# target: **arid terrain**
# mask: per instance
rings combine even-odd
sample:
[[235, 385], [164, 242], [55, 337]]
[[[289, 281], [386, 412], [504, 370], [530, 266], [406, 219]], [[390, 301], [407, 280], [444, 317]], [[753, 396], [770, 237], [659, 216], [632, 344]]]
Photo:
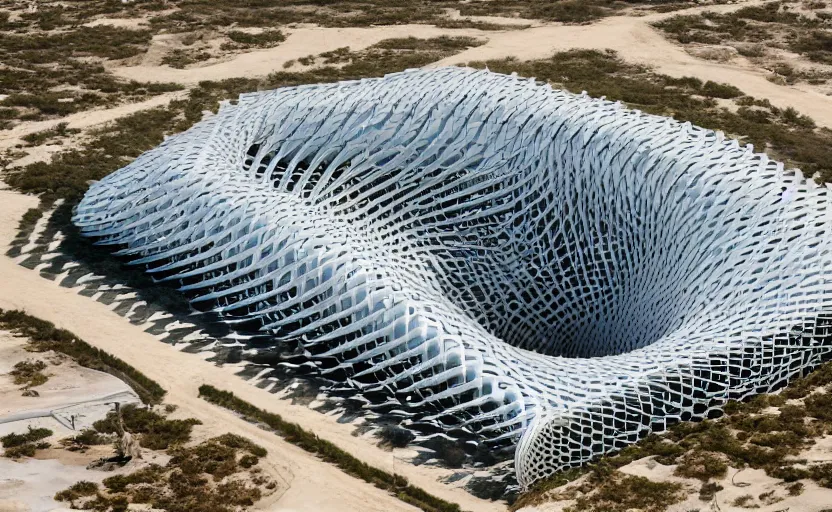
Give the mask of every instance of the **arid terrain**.
[[[282, 376], [267, 364], [242, 357], [233, 337], [208, 331], [176, 296], [82, 241], [68, 221], [69, 212], [89, 186], [171, 135], [186, 129], [241, 93], [294, 85], [373, 77], [414, 67], [467, 65], [534, 78], [571, 91], [621, 101], [631, 107], [719, 130], [826, 183], [832, 179], [832, 5], [819, 1], [650, 2], [507, 0], [384, 2], [149, 0], [0, 1], [0, 278], [0, 312], [18, 311], [50, 323], [122, 362], [124, 368], [53, 350], [32, 351], [38, 340], [0, 315], [0, 436], [42, 432], [23, 444], [34, 452], [0, 456], [0, 511], [57, 510], [86, 504], [97, 510], [149, 510], [155, 502], [170, 510], [379, 511], [693, 511], [830, 512], [832, 505], [832, 369], [828, 365], [777, 394], [733, 407], [719, 420], [678, 429], [590, 467], [564, 473], [524, 491], [511, 481], [511, 457], [505, 454], [485, 459], [458, 446], [421, 437], [403, 446], [384, 438], [377, 415], [355, 410], [297, 378]], [[143, 456], [108, 470], [87, 467], [115, 455], [116, 433], [99, 431], [106, 441], [89, 445], [71, 440], [112, 416], [115, 402], [128, 411], [151, 409], [161, 429], [188, 431], [174, 441], [153, 444], [154, 429], [137, 425], [132, 434], [147, 444]], [[260, 412], [212, 401], [205, 389], [226, 390]], [[220, 452], [230, 470], [187, 466], [188, 460]], [[188, 497], [209, 490], [228, 508], [199, 508]], [[144, 472], [156, 478], [118, 485], [104, 479]], [[147, 399], [143, 378], [162, 387], [164, 398]], [[55, 495], [79, 482], [95, 483], [62, 500]], [[253, 443], [221, 438], [227, 432]], [[193, 487], [173, 489], [180, 479]]]

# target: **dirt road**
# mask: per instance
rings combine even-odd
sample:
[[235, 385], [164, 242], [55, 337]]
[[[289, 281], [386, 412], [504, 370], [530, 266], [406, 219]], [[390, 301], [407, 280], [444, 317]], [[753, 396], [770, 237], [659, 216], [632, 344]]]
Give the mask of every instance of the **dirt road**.
[[[121, 358], [163, 385], [168, 391], [166, 401], [178, 405], [183, 414], [199, 419], [218, 434], [229, 431], [249, 437], [270, 450], [268, 460], [287, 484], [287, 488], [270, 510], [323, 512], [370, 511], [384, 512], [416, 510], [362, 481], [349, 476], [294, 446], [197, 397], [197, 388], [204, 383], [233, 392], [245, 400], [297, 422], [370, 464], [405, 476], [414, 484], [469, 511], [502, 511], [502, 505], [478, 499], [462, 489], [439, 483], [437, 479], [450, 474], [450, 470], [427, 468], [396, 460], [392, 454], [351, 435], [352, 427], [303, 406], [296, 406], [254, 386], [234, 375], [231, 369], [218, 367], [192, 354], [183, 353], [165, 344], [110, 310], [107, 306], [62, 287], [17, 264], [3, 254], [0, 261], [0, 309], [21, 309], [73, 332], [89, 343]], [[37, 205], [36, 197], [22, 195], [6, 189], [0, 191], [0, 252], [4, 253], [15, 234], [17, 223], [26, 210]]]
[[[615, 16], [587, 25], [537, 24], [523, 30], [486, 31], [471, 29], [443, 29], [428, 25], [409, 25], [341, 28], [301, 27], [289, 30], [287, 40], [275, 48], [247, 52], [213, 64], [185, 69], [156, 65], [121, 66], [112, 68], [113, 73], [125, 79], [161, 82], [175, 82], [191, 87], [204, 80], [220, 80], [228, 78], [264, 76], [276, 71], [284, 71], [288, 61], [345, 47], [358, 51], [387, 38], [408, 37], [430, 38], [442, 35], [471, 36], [486, 40], [484, 44], [429, 65], [433, 67], [515, 56], [520, 60], [544, 59], [556, 52], [577, 48], [617, 51], [626, 61], [650, 66], [658, 72], [678, 77], [688, 76], [732, 84], [752, 96], [769, 99], [775, 106], [785, 108], [790, 106], [814, 119], [819, 126], [832, 128], [832, 99], [807, 85], [778, 85], [768, 81], [765, 73], [743, 57], [737, 57], [727, 63], [708, 61], [691, 56], [681, 46], [667, 39], [652, 27], [651, 23], [679, 13], [692, 14], [706, 10], [728, 12], [745, 6], [766, 3], [753, 0], [727, 5], [703, 7], [646, 16]], [[59, 120], [24, 123], [10, 130], [0, 132], [0, 150], [12, 147], [24, 135], [47, 129], [61, 122], [67, 122], [70, 128], [89, 129], [137, 111], [163, 105], [186, 93], [179, 92], [165, 94], [138, 103], [74, 114]]]

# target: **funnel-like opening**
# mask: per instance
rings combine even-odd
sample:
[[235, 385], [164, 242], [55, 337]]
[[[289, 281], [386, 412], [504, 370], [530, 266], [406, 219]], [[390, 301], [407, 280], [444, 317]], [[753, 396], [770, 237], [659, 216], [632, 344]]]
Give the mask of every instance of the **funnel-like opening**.
[[386, 393], [409, 413], [447, 427], [468, 429], [493, 444], [517, 444], [517, 478], [524, 485], [559, 469], [621, 447], [672, 422], [706, 417], [726, 400], [772, 389], [817, 363], [829, 353], [824, 312], [830, 300], [830, 201], [827, 190], [714, 132], [624, 109], [620, 105], [565, 93], [516, 77], [458, 68], [399, 73], [375, 80], [284, 89], [248, 95], [93, 186], [78, 207], [75, 221], [82, 231], [188, 293], [197, 307], [213, 309], [229, 319], [255, 321], [276, 340], [297, 339], [326, 376], [348, 379], [365, 392]]

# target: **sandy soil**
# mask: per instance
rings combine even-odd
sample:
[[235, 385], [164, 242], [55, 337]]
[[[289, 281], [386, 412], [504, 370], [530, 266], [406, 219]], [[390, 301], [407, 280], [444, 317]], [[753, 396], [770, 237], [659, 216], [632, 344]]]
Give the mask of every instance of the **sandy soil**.
[[[486, 39], [487, 43], [439, 61], [431, 66], [454, 65], [480, 60], [499, 59], [511, 56], [524, 60], [545, 58], [556, 52], [575, 48], [615, 50], [627, 61], [649, 65], [659, 72], [674, 76], [688, 76], [732, 84], [750, 95], [768, 99], [776, 106], [783, 108], [791, 106], [800, 112], [813, 117], [819, 126], [832, 127], [832, 99], [808, 84], [789, 86], [773, 84], [766, 79], [767, 74], [745, 58], [739, 57], [723, 63], [696, 58], [652, 28], [651, 23], [681, 13], [690, 14], [705, 11], [728, 12], [744, 6], [765, 3], [755, 0], [728, 5], [701, 7], [680, 11], [642, 16], [620, 16], [610, 17], [589, 25], [537, 24], [525, 30], [483, 31], [472, 29], [445, 29], [424, 25], [408, 25], [362, 28], [340, 28], [306, 27], [291, 30], [285, 42], [275, 48], [241, 54], [223, 62], [187, 69], [143, 65], [112, 68], [115, 74], [127, 79], [194, 84], [202, 80], [217, 80], [240, 76], [263, 76], [283, 69], [283, 64], [290, 60], [347, 46], [354, 50], [360, 50], [387, 38], [412, 36], [426, 38], [442, 35], [464, 35]], [[497, 18], [490, 21], [498, 22], [506, 20]]]
[[[702, 483], [698, 480], [678, 477], [673, 475], [676, 466], [658, 464], [650, 458], [644, 458], [633, 462], [621, 468], [622, 472], [630, 475], [646, 477], [654, 482], [669, 482], [682, 484], [689, 495], [687, 499], [668, 508], [666, 512], [689, 512], [695, 510], [706, 510], [724, 512], [741, 512], [753, 508], [762, 512], [819, 512], [827, 509], [832, 502], [832, 489], [822, 488], [810, 480], [803, 480], [804, 489], [799, 496], [789, 496], [782, 481], [767, 476], [763, 470], [729, 468], [724, 478], [712, 480], [723, 487], [711, 502], [705, 502], [699, 499], [698, 493]], [[523, 507], [519, 512], [561, 512], [566, 508], [574, 504], [574, 500], [559, 500], [545, 503], [535, 507]], [[822, 442], [807, 451], [805, 455], [811, 460], [830, 460], [832, 453], [828, 444]], [[749, 494], [754, 499], [745, 507], [734, 506], [735, 499]], [[580, 484], [581, 479], [559, 489], [562, 491]], [[760, 495], [774, 492], [766, 501], [760, 499]]]
[[[249, 77], [264, 76], [275, 71], [282, 71], [286, 62], [311, 55], [315, 55], [343, 47], [348, 47], [354, 51], [362, 50], [384, 39], [406, 37], [431, 38], [443, 35], [458, 36], [471, 36], [483, 38], [495, 33], [471, 29], [442, 29], [428, 25], [397, 25], [366, 28], [354, 27], [339, 28], [307, 27], [286, 30], [288, 39], [277, 47], [238, 54], [222, 62], [185, 69], [177, 69], [166, 66], [150, 65], [123, 66], [110, 69], [115, 75], [130, 80], [164, 82], [172, 82], [192, 85], [204, 80], [220, 80], [239, 76]], [[164, 44], [169, 39], [160, 37], [158, 44]], [[153, 46], [147, 54], [153, 55]]]
[[84, 24], [82, 26], [91, 27], [105, 25], [118, 28], [135, 29], [142, 29], [148, 24], [144, 19], [140, 18], [100, 18]]
[[[699, 59], [686, 52], [681, 46], [667, 39], [649, 24], [679, 13], [673, 13], [653, 14], [642, 17], [611, 17], [587, 26], [561, 26], [549, 25], [493, 34], [485, 45], [470, 49], [435, 63], [431, 66], [452, 65], [515, 56], [522, 60], [529, 60], [545, 58], [555, 52], [577, 48], [602, 50], [613, 49], [626, 61], [648, 65], [658, 72], [676, 77], [693, 76], [705, 81], [709, 80], [728, 83], [755, 97], [766, 98], [782, 109], [790, 106], [814, 119], [819, 126], [832, 127], [832, 99], [808, 85], [787, 86], [774, 84], [766, 79], [768, 73], [759, 69], [745, 58], [737, 57], [725, 63]], [[746, 3], [685, 10], [685, 14], [706, 10], [726, 12], [759, 2]]]
[[62, 508], [60, 504], [52, 499], [55, 493], [81, 480], [99, 482], [113, 473], [86, 470], [84, 466], [65, 464], [58, 460], [52, 459], [47, 460], [29, 459], [19, 462], [0, 457], [0, 512], [8, 512], [51, 511]]
[[[221, 368], [160, 342], [140, 326], [132, 325], [107, 307], [60, 286], [17, 264], [10, 258], [0, 257], [0, 275], [3, 279], [0, 289], [0, 309], [21, 309], [72, 331], [89, 343], [118, 356], [164, 385], [168, 391], [166, 402], [178, 405], [182, 414], [200, 419], [208, 429], [218, 433], [230, 431], [249, 437], [269, 450], [268, 461], [275, 466], [288, 484], [288, 488], [270, 510], [293, 511], [370, 511], [387, 512], [415, 509], [364, 482], [346, 475], [333, 466], [324, 463], [298, 448], [198, 398], [197, 389], [203, 382], [231, 391], [245, 400], [298, 422], [370, 464], [408, 477], [411, 482], [470, 511], [500, 511], [504, 506], [473, 497], [465, 490], [440, 483], [439, 479], [450, 474], [450, 470], [420, 467], [397, 460], [393, 454], [351, 435], [352, 426], [337, 423], [336, 419], [299, 405], [295, 406], [249, 384], [233, 374], [231, 368]], [[37, 198], [0, 189], [0, 252], [5, 252], [7, 244], [13, 239], [17, 221], [27, 209], [37, 205]]]
[[[74, 421], [76, 432], [88, 427], [94, 422], [104, 417], [114, 402], [125, 403], [138, 403], [140, 398], [124, 382], [108, 374], [78, 366], [70, 359], [51, 352], [41, 353], [31, 353], [24, 350], [27, 339], [13, 336], [0, 330], [0, 436], [13, 432], [24, 431], [28, 426], [49, 428], [60, 435], [70, 435], [74, 433], [71, 427]], [[33, 388], [40, 396], [34, 397], [22, 396], [20, 385], [15, 385], [8, 374], [17, 362], [36, 359], [45, 362], [49, 366], [42, 372], [50, 378], [45, 384]]]
[[68, 128], [87, 130], [140, 111], [166, 105], [176, 99], [183, 99], [187, 94], [186, 90], [161, 94], [144, 101], [135, 103], [129, 103], [106, 109], [98, 109], [79, 112], [58, 119], [33, 122], [24, 122], [8, 130], [0, 130], [0, 151], [11, 148], [20, 143], [20, 138], [25, 135], [43, 131], [53, 127], [60, 123], [67, 123]]

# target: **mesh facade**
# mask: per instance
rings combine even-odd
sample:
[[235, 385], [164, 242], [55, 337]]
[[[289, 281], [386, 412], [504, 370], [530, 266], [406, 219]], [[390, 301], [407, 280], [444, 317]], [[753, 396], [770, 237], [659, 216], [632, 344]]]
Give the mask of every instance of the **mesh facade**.
[[402, 410], [447, 428], [466, 428], [493, 445], [516, 444], [515, 466], [521, 485], [627, 445], [673, 422], [713, 416], [727, 399], [771, 391], [829, 356], [827, 312], [832, 298], [829, 191], [719, 133], [626, 109], [617, 103], [569, 94], [526, 79], [460, 68], [402, 72], [379, 79], [289, 88], [247, 95], [92, 186], [73, 217], [84, 234], [110, 246], [160, 279], [176, 283], [200, 308], [211, 308], [232, 323], [255, 321], [278, 342], [297, 339], [324, 375], [339, 376], [365, 392], [384, 393]]

